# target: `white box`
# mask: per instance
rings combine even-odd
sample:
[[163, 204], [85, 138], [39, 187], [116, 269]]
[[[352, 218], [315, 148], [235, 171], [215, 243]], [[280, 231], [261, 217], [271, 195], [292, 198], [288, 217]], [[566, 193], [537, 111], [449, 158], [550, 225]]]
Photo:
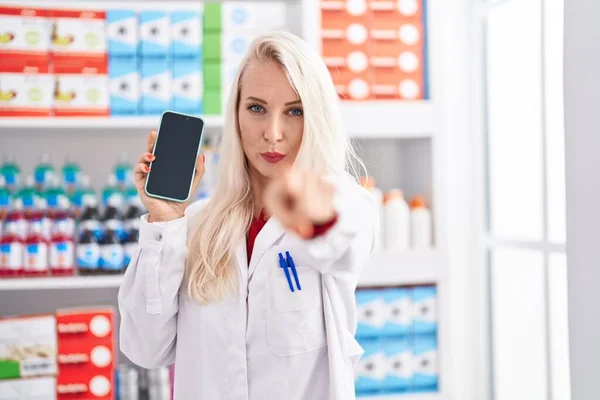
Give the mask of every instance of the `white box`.
[[24, 115], [39, 116], [46, 116], [50, 115], [53, 103], [54, 83], [54, 75], [47, 73], [0, 73], [0, 115], [9, 116], [20, 116]]
[[56, 399], [56, 379], [52, 377], [46, 377], [44, 378], [35, 378], [23, 380], [0, 380], [0, 400], [52, 400]]
[[107, 42], [105, 24], [105, 13], [85, 10], [78, 11], [72, 10], [52, 10], [51, 15], [53, 19], [52, 40], [52, 52], [57, 53], [80, 54], [84, 56], [93, 55], [101, 55], [105, 56], [107, 51]]
[[222, 8], [222, 28], [223, 32], [234, 31], [253, 31], [261, 33], [276, 30], [282, 30], [287, 26], [286, 19], [286, 4], [282, 1], [265, 1], [257, 2], [235, 1], [228, 1], [223, 3]]
[[37, 53], [47, 53], [50, 47], [51, 25], [48, 11], [28, 8], [12, 7], [0, 7], [0, 54]]
[[54, 106], [56, 115], [90, 115], [107, 116], [109, 112], [108, 78], [106, 74], [82, 73], [77, 74], [57, 74], [55, 84], [55, 101]]

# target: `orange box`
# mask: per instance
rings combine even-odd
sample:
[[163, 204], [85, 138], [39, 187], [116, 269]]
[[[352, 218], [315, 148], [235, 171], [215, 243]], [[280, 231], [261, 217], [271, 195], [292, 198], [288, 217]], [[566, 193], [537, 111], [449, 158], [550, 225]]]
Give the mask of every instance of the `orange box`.
[[109, 374], [114, 370], [116, 363], [116, 357], [113, 340], [108, 339], [102, 340], [59, 340], [58, 345], [58, 356], [57, 358], [59, 374], [76, 374], [84, 371], [87, 373], [100, 373]]
[[114, 387], [114, 372], [106, 373], [91, 373], [84, 371], [80, 373], [60, 374], [57, 377], [57, 400], [112, 400], [115, 398]]
[[384, 25], [391, 24], [397, 21], [403, 22], [406, 21], [423, 22], [423, 0], [368, 0], [368, 7], [375, 21]]
[[352, 72], [346, 67], [328, 67], [335, 85], [337, 91], [341, 99], [346, 100], [367, 100], [372, 98], [371, 88], [374, 83], [372, 71], [368, 69], [360, 73]]
[[422, 24], [405, 23], [400, 25], [395, 29], [378, 29], [372, 28], [369, 33], [371, 41], [372, 55], [377, 56], [397, 56], [404, 51], [411, 51], [418, 54], [422, 54], [424, 50], [424, 36], [423, 28]]
[[346, 30], [349, 25], [356, 24], [362, 24], [368, 26], [371, 22], [371, 13], [368, 8], [367, 0], [322, 0], [320, 4], [321, 10], [321, 27], [323, 31], [334, 30]]
[[372, 90], [374, 98], [379, 99], [391, 99], [416, 100], [424, 98], [424, 88], [423, 69], [410, 73], [405, 72], [400, 67], [394, 66], [392, 67], [379, 67], [374, 69], [374, 83]]
[[114, 310], [110, 308], [99, 308], [97, 309], [78, 309], [60, 310], [56, 313], [58, 337], [60, 342], [67, 340], [73, 340], [77, 341], [88, 340], [111, 340], [114, 344], [114, 334], [115, 330], [114, 321]]
[[107, 61], [107, 44], [105, 24], [106, 14], [104, 11], [83, 10], [63, 10], [51, 10], [50, 15], [52, 19], [51, 36], [51, 48], [55, 65], [59, 65], [63, 62], [67, 62], [78, 58], [85, 59], [90, 67], [94, 67], [100, 70], [106, 71]]
[[329, 31], [330, 35], [326, 36], [326, 32], [323, 32], [322, 43], [322, 48], [321, 52], [324, 57], [336, 57], [345, 56], [354, 51], [360, 51], [368, 54], [371, 48], [368, 31], [368, 27], [362, 24], [353, 24], [345, 30], [335, 31]]

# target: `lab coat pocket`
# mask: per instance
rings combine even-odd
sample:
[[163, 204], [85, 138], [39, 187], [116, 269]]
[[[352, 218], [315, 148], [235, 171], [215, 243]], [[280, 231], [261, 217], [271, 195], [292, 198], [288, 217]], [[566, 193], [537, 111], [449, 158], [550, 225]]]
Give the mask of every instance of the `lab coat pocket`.
[[281, 356], [287, 356], [304, 353], [324, 347], [326, 343], [325, 327], [323, 314], [321, 284], [321, 277], [318, 271], [308, 267], [296, 266], [301, 289], [297, 289], [293, 276], [291, 278], [293, 283], [294, 291], [292, 292], [283, 269], [279, 268], [270, 269], [268, 279], [268, 299], [266, 312], [267, 330], [269, 345], [274, 354]]

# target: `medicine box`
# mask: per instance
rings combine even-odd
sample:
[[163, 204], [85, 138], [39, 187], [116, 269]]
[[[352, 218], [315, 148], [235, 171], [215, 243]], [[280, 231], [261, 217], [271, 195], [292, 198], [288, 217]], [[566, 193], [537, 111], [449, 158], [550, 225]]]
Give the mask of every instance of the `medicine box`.
[[258, 2], [236, 1], [227, 1], [222, 4], [222, 31], [227, 32], [251, 31], [258, 32], [267, 32], [273, 30], [280, 30], [286, 27], [286, 9], [284, 1], [264, 1]]
[[109, 116], [108, 76], [104, 73], [100, 73], [94, 68], [84, 67], [75, 71], [68, 73], [57, 73], [55, 77], [54, 100], [54, 114], [57, 116]]
[[114, 312], [113, 308], [83, 308], [79, 309], [73, 309], [59, 310], [56, 314], [58, 338], [62, 342], [66, 340], [72, 341], [91, 340], [97, 341], [114, 340], [115, 331]]
[[423, 20], [424, 14], [424, 0], [399, 0], [395, 1], [383, 0], [368, 0], [368, 7], [373, 15], [374, 25], [378, 28], [385, 28], [391, 26], [400, 22], [413, 21], [419, 22]]
[[137, 14], [134, 10], [116, 9], [111, 9], [106, 12], [107, 27], [106, 28], [108, 39], [108, 52], [109, 58], [135, 58], [137, 54], [139, 43], [139, 30]]
[[412, 331], [412, 305], [410, 293], [410, 289], [402, 288], [393, 288], [389, 289], [384, 289], [382, 294], [386, 305], [387, 315], [384, 331], [384, 336], [392, 336], [407, 337]]
[[0, 380], [0, 400], [56, 400], [56, 379], [53, 377], [39, 377], [41, 378], [36, 378], [9, 380]]
[[190, 60], [175, 60], [173, 64], [173, 107], [174, 111], [191, 114], [202, 114], [202, 92], [203, 94], [202, 74], [200, 61], [192, 59]]
[[51, 115], [53, 101], [54, 83], [55, 78], [53, 74], [49, 73], [48, 63], [42, 60], [37, 62], [32, 62], [20, 57], [19, 59], [3, 62], [0, 66], [0, 116], [47, 116]]
[[412, 289], [413, 326], [413, 331], [415, 335], [435, 335], [437, 331], [436, 293], [436, 286], [423, 286], [421, 287], [416, 287]]
[[57, 356], [59, 374], [79, 374], [83, 373], [96, 374], [100, 373], [109, 374], [114, 370], [116, 363], [114, 345], [112, 339], [104, 340], [59, 340], [58, 345], [58, 358]]
[[0, 6], [0, 58], [4, 60], [7, 57], [24, 57], [30, 60], [36, 58], [46, 58], [50, 49], [51, 25], [49, 17], [50, 15], [48, 10], [44, 10], [31, 8]]
[[140, 81], [140, 76], [138, 68], [138, 62], [136, 58], [110, 58], [109, 63], [109, 80], [110, 112], [111, 115], [134, 115], [138, 114], [141, 94]]
[[68, 63], [78, 58], [85, 60], [88, 65], [100, 69], [106, 69], [107, 47], [107, 42], [105, 25], [106, 21], [106, 13], [102, 11], [86, 10], [54, 9], [49, 12], [52, 18], [51, 45], [54, 65], [59, 66], [64, 62]]
[[412, 375], [412, 351], [409, 339], [398, 339], [388, 339], [381, 343], [387, 360], [387, 368], [385, 380], [383, 384], [383, 389], [388, 392], [404, 392], [408, 391], [411, 383]]
[[221, 32], [222, 28], [222, 6], [220, 2], [208, 2], [204, 4], [203, 23], [204, 33], [211, 32], [216, 33]]
[[156, 10], [146, 10], [139, 13], [140, 35], [140, 51], [139, 53], [142, 58], [166, 58], [171, 49], [171, 24], [169, 12]]
[[221, 115], [223, 108], [223, 103], [225, 100], [227, 95], [222, 93], [220, 88], [217, 89], [213, 88], [206, 88], [205, 86], [203, 101], [203, 110], [206, 115]]
[[91, 373], [84, 371], [79, 373], [65, 374], [61, 374], [56, 378], [57, 396], [58, 400], [115, 400], [115, 373]]
[[172, 93], [172, 78], [170, 62], [168, 59], [142, 59], [141, 64], [141, 85], [142, 89], [141, 106], [141, 113], [147, 115], [160, 115], [171, 107]]
[[0, 319], [0, 379], [25, 378], [39, 376], [51, 376], [57, 374], [57, 346], [56, 323], [55, 317], [50, 315], [10, 318]]
[[356, 302], [358, 322], [355, 336], [358, 338], [374, 338], [378, 337], [384, 332], [384, 328], [388, 317], [387, 309], [383, 295], [382, 290], [358, 290], [356, 293]]
[[413, 346], [413, 372], [410, 391], [437, 391], [438, 387], [439, 375], [437, 361], [437, 340], [432, 337], [430, 338], [415, 338]]
[[172, 38], [171, 49], [171, 53], [174, 58], [194, 58], [200, 60], [202, 59], [203, 27], [202, 29], [202, 14], [201, 10], [195, 11], [183, 11], [175, 11], [171, 13], [171, 32]]
[[373, 394], [378, 393], [382, 390], [387, 371], [387, 360], [379, 341], [375, 339], [360, 340], [360, 346], [364, 349], [364, 353], [355, 368], [355, 389], [357, 394]]

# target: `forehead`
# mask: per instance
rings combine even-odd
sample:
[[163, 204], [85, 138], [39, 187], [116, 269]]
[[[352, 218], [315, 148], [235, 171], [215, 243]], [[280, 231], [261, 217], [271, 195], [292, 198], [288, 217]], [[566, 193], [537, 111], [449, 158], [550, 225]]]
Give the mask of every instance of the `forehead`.
[[297, 100], [298, 96], [296, 92], [290, 83], [282, 67], [277, 63], [273, 61], [262, 62], [254, 61], [246, 66], [243, 74], [241, 88], [241, 94], [242, 100], [249, 96], [257, 97], [270, 102], [287, 102]]

